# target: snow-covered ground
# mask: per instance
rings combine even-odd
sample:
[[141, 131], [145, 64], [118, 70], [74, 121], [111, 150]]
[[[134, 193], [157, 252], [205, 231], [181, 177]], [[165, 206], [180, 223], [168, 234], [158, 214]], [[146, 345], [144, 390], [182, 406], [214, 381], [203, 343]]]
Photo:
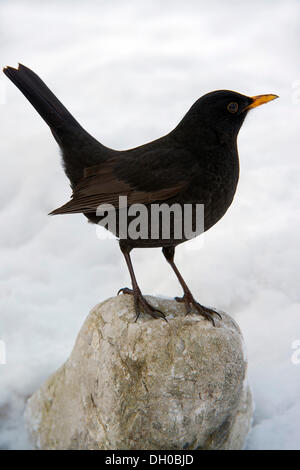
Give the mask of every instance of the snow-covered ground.
[[[15, 65], [19, 61], [34, 69], [47, 83], [86, 128], [105, 145], [120, 149], [133, 147], [158, 137], [169, 131], [199, 96], [214, 89], [229, 88], [246, 94], [277, 93], [281, 99], [251, 111], [239, 135], [241, 178], [234, 203], [224, 218], [203, 237], [177, 248], [177, 262], [198, 299], [233, 315], [242, 327], [248, 349], [249, 373], [256, 404], [253, 427], [246, 447], [250, 449], [300, 449], [300, 366], [294, 342], [300, 339], [299, 278], [300, 259], [299, 188], [300, 77], [299, 62], [299, 38], [300, 24], [298, 0], [240, 2], [236, 1], [160, 0], [121, 2], [63, 0], [31, 1], [2, 0], [0, 8], [1, 48], [1, 65]], [[0, 309], [0, 340], [6, 343], [7, 364], [0, 366], [0, 446], [5, 449], [29, 448], [22, 420], [24, 402], [43, 380], [67, 358], [79, 329], [91, 307], [117, 292], [120, 287], [129, 284], [129, 276], [116, 242], [97, 238], [95, 228], [80, 215], [48, 217], [47, 212], [69, 200], [70, 188], [61, 168], [57, 147], [46, 125], [17, 89], [1, 73], [0, 83], [1, 119], [0, 156], [1, 160], [0, 209], [1, 220]], [[159, 250], [137, 250], [133, 255], [137, 275], [144, 292], [172, 296], [180, 294], [180, 288]]]

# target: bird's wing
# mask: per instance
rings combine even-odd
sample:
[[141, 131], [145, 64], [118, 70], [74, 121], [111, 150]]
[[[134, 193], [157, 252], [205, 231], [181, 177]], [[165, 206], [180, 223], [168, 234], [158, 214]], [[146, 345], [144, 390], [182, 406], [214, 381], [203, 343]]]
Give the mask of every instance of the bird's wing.
[[[137, 203], [148, 204], [153, 202], [166, 200], [171, 198], [184, 189], [188, 183], [185, 172], [174, 163], [180, 160], [180, 152], [176, 151], [176, 158], [173, 158], [173, 172], [170, 163], [170, 151], [165, 149], [159, 152], [159, 159], [157, 151], [147, 151], [144, 155], [124, 154], [98, 165], [86, 168], [84, 172], [84, 176], [74, 188], [71, 200], [67, 203], [50, 213], [52, 215], [72, 213], [94, 213], [100, 204], [109, 204], [116, 208]], [[119, 196], [127, 196], [127, 205], [123, 201], [119, 206]], [[178, 166], [184, 168], [184, 155], [181, 155], [183, 160]]]

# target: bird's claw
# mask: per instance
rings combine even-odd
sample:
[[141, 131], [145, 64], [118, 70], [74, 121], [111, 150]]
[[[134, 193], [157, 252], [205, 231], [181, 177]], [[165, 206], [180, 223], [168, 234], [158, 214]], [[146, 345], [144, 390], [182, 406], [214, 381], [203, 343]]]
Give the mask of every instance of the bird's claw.
[[120, 288], [117, 293], [118, 296], [120, 293], [125, 294], [133, 295], [133, 290], [127, 287], [123, 287], [125, 288]]
[[[136, 318], [135, 321], [137, 321], [140, 315], [140, 307], [142, 307], [145, 313], [147, 313], [154, 318], [161, 318], [167, 321], [165, 314], [160, 310], [159, 309], [152, 306], [145, 298], [139, 290], [136, 290], [125, 287], [126, 288], [121, 288], [118, 292], [118, 296], [122, 291], [122, 294], [133, 295], [134, 299], [134, 305], [136, 314]], [[156, 314], [158, 313], [159, 315]]]
[[184, 303], [185, 305], [186, 310], [186, 314], [192, 313], [191, 312], [192, 307], [200, 314], [206, 319], [211, 321], [213, 325], [214, 326], [215, 326], [215, 322], [213, 316], [213, 314], [217, 314], [222, 321], [222, 316], [216, 311], [212, 309], [206, 307], [202, 305], [195, 300], [191, 294], [187, 293], [185, 293], [183, 297], [175, 297], [175, 300], [178, 302]]

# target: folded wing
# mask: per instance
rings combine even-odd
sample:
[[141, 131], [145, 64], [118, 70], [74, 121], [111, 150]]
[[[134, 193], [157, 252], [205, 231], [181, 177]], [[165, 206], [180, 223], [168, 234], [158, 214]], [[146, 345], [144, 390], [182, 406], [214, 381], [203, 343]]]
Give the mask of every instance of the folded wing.
[[[127, 196], [127, 205], [138, 203], [147, 204], [157, 201], [163, 201], [171, 198], [181, 191], [187, 186], [188, 182], [184, 173], [180, 173], [175, 181], [168, 177], [168, 167], [165, 168], [165, 173], [164, 184], [157, 185], [157, 181], [162, 175], [155, 175], [155, 171], [151, 172], [147, 165], [147, 161], [139, 158], [139, 170], [142, 170], [143, 164], [146, 161], [145, 171], [147, 171], [147, 181], [148, 179], [147, 191], [143, 191], [138, 188], [134, 178], [130, 182], [130, 171], [124, 176], [117, 170], [121, 163], [123, 167], [128, 163], [130, 167], [132, 161], [126, 162], [126, 158], [119, 156], [99, 165], [93, 166], [85, 169], [84, 176], [74, 188], [71, 200], [67, 203], [51, 212], [50, 215], [74, 213], [95, 213], [99, 205], [104, 204], [109, 204], [116, 208], [124, 207], [124, 199], [120, 207], [119, 202], [119, 196]], [[153, 180], [153, 191], [149, 183], [149, 178]], [[143, 172], [140, 172], [139, 184], [143, 178]], [[160, 185], [160, 190], [156, 187]]]

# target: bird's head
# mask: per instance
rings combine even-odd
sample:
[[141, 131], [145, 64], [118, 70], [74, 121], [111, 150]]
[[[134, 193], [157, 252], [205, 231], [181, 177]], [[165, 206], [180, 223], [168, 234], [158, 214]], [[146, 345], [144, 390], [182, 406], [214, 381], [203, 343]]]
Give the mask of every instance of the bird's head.
[[220, 133], [224, 136], [232, 137], [236, 137], [245, 118], [249, 110], [275, 99], [279, 97], [274, 94], [267, 94], [250, 97], [233, 91], [225, 90], [219, 90], [208, 93], [197, 100], [187, 113], [182, 122], [192, 120], [194, 124], [199, 123], [200, 126], [208, 127]]

